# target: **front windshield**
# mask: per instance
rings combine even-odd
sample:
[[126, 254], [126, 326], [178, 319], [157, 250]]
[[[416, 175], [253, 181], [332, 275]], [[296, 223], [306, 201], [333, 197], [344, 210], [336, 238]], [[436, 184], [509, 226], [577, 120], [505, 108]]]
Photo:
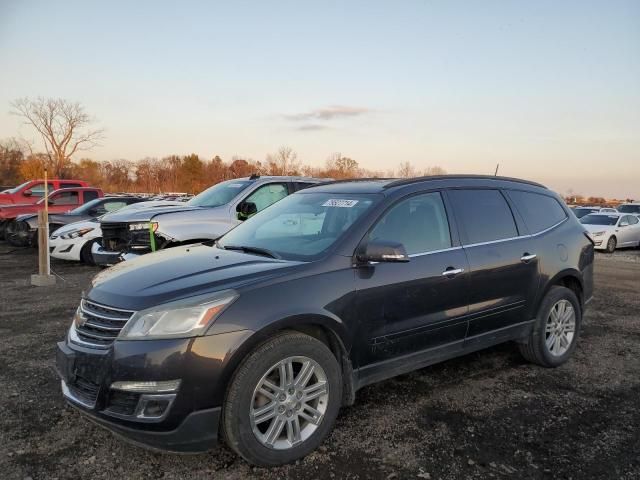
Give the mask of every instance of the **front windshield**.
[[591, 214], [584, 217], [580, 220], [582, 224], [589, 225], [606, 225], [611, 226], [616, 225], [618, 220], [619, 216], [615, 215], [609, 215]]
[[289, 260], [312, 260], [328, 250], [371, 205], [378, 200], [378, 195], [322, 193], [313, 193], [309, 192], [291, 195], [266, 209], [238, 226], [225, 235], [218, 243], [218, 247], [230, 249], [241, 247], [268, 251], [279, 257]]
[[617, 209], [619, 212], [624, 213], [629, 213], [636, 214], [640, 213], [640, 204], [636, 205], [620, 205]]
[[103, 199], [94, 199], [68, 212], [68, 214], [73, 215], [79, 215], [90, 210], [96, 205], [101, 203]]
[[13, 188], [3, 191], [2, 193], [7, 193], [11, 194], [16, 193], [25, 186], [31, 182], [29, 181], [28, 181]]
[[238, 194], [240, 192], [247, 188], [252, 182], [245, 180], [231, 180], [219, 183], [202, 192], [187, 202], [185, 203], [190, 206], [207, 207], [216, 207], [224, 205], [228, 203], [235, 198]]
[[578, 209], [574, 209], [574, 213], [579, 219], [589, 214], [594, 213], [598, 211], [597, 209], [581, 208], [576, 208]]

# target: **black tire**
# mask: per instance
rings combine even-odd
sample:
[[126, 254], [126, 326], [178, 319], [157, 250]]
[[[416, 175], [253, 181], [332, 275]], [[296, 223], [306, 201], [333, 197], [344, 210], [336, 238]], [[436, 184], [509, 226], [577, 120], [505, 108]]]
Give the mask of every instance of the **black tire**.
[[86, 242], [82, 248], [80, 252], [80, 259], [82, 263], [89, 265], [95, 265], [92, 254], [91, 249], [96, 240], [91, 240]]
[[[554, 368], [563, 364], [569, 359], [576, 347], [579, 337], [582, 319], [582, 313], [579, 301], [574, 292], [566, 287], [560, 286], [553, 286], [546, 295], [543, 300], [538, 311], [533, 329], [526, 342], [519, 345], [520, 352], [526, 360], [541, 366], [549, 368]], [[557, 356], [552, 354], [546, 344], [546, 332], [547, 320], [551, 313], [551, 309], [561, 300], [566, 300], [571, 303], [575, 314], [575, 329], [573, 338], [567, 350], [564, 354]]]
[[611, 236], [608, 241], [606, 246], [606, 250], [604, 250], [608, 253], [612, 253], [615, 251], [617, 244], [617, 240], [615, 236]]
[[[335, 422], [342, 401], [342, 384], [341, 369], [334, 355], [324, 343], [310, 336], [296, 332], [286, 332], [272, 337], [249, 354], [238, 368], [233, 377], [223, 405], [222, 432], [227, 444], [250, 464], [261, 466], [276, 466], [292, 462], [307, 455], [318, 447], [330, 432]], [[326, 373], [328, 392], [328, 400], [324, 416], [314, 432], [299, 445], [280, 450], [267, 447], [256, 438], [251, 427], [250, 414], [254, 391], [261, 379], [271, 367], [280, 361], [293, 356], [305, 356], [317, 362]]]

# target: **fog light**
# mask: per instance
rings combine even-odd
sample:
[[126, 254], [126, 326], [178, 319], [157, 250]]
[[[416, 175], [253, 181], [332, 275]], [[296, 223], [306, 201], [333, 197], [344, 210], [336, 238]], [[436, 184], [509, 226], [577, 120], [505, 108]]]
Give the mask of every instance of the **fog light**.
[[157, 393], [174, 392], [178, 390], [181, 380], [171, 380], [167, 381], [120, 381], [112, 383], [110, 388], [114, 390], [118, 390], [130, 392], [143, 393]]
[[142, 395], [138, 403], [135, 414], [136, 418], [143, 420], [161, 420], [167, 415], [172, 404], [177, 394], [167, 394], [165, 395]]

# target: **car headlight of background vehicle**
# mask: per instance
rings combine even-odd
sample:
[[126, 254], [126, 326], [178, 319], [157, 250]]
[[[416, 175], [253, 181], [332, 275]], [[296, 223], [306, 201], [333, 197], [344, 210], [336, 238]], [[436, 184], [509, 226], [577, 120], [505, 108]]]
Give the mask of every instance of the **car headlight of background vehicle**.
[[129, 231], [147, 230], [151, 227], [152, 231], [156, 231], [158, 227], [158, 223], [156, 222], [142, 222], [138, 223], [133, 223], [129, 224]]
[[601, 236], [605, 234], [605, 231], [598, 231], [600, 232], [595, 232], [591, 233], [592, 236], [597, 237]]
[[119, 340], [142, 340], [166, 338], [181, 338], [197, 336], [205, 332], [209, 326], [226, 308], [238, 298], [237, 292], [233, 290], [225, 290], [212, 294], [202, 295], [164, 304], [137, 312], [133, 316], [119, 334]]
[[[60, 238], [65, 239], [72, 239], [76, 238], [81, 237], [94, 230], [94, 228], [83, 228], [81, 229], [73, 230], [69, 232], [59, 235]], [[54, 237], [52, 234], [51, 238], [54, 239]]]

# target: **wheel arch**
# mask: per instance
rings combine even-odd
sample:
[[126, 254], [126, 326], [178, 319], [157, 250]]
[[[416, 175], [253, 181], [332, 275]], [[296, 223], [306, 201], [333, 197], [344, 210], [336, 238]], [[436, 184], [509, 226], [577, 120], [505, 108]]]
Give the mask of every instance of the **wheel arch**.
[[554, 286], [563, 286], [573, 291], [578, 299], [581, 309], [584, 310], [584, 304], [585, 300], [584, 295], [584, 282], [581, 273], [575, 269], [566, 269], [559, 272], [547, 282], [537, 302], [535, 311], [537, 312], [543, 300], [549, 291]]
[[355, 401], [355, 382], [351, 358], [350, 357], [351, 345], [347, 338], [344, 326], [334, 319], [326, 316], [315, 314], [303, 314], [290, 316], [271, 323], [247, 337], [237, 349], [233, 351], [226, 361], [221, 384], [226, 385], [230, 382], [234, 374], [248, 355], [262, 344], [277, 335], [288, 332], [298, 332], [308, 335], [325, 344], [334, 355], [339, 363], [342, 372], [343, 390], [342, 405], [352, 405]]

